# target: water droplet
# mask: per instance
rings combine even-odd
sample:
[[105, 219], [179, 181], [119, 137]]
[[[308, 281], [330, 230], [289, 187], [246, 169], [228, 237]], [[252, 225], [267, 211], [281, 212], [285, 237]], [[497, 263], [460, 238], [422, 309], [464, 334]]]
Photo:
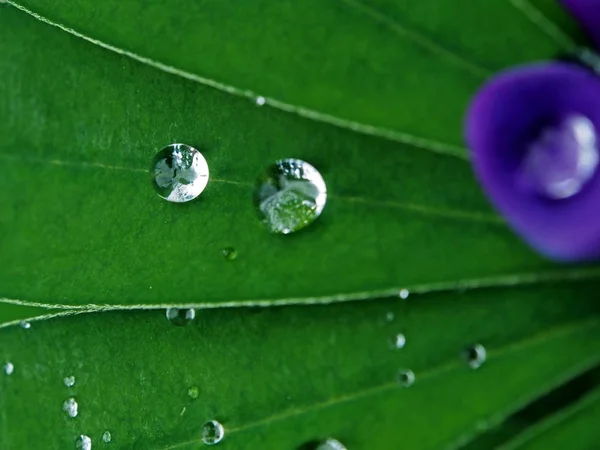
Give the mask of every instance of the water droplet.
[[224, 435], [224, 428], [218, 421], [212, 420], [205, 423], [202, 427], [202, 440], [205, 444], [209, 445], [213, 445], [219, 443], [223, 439]]
[[75, 377], [73, 376], [67, 376], [69, 377], [65, 377], [63, 381], [65, 386], [67, 387], [71, 387], [74, 386], [75, 382]]
[[188, 324], [195, 319], [195, 309], [186, 309], [170, 308], [166, 310], [166, 316], [169, 321], [175, 325], [180, 326], [184, 326]]
[[487, 356], [485, 347], [480, 344], [476, 344], [464, 350], [464, 356], [470, 368], [474, 369], [478, 369], [485, 361]]
[[73, 418], [77, 416], [78, 414], [78, 404], [74, 398], [68, 398], [63, 404], [63, 411], [69, 416]]
[[233, 260], [237, 259], [238, 254], [236, 249], [232, 247], [227, 247], [222, 250], [222, 254], [225, 259], [229, 261], [233, 261]]
[[171, 202], [187, 202], [197, 197], [205, 188], [208, 182], [209, 176], [208, 164], [202, 154], [194, 148], [185, 144], [171, 144], [157, 153], [153, 159], [150, 171], [154, 188], [160, 197]]
[[20, 327], [24, 329], [30, 329], [31, 326], [30, 322], [26, 321], [21, 321], [20, 323]]
[[7, 375], [11, 375], [14, 371], [14, 365], [10, 362], [6, 362], [4, 366], [4, 370], [6, 374]]
[[407, 289], [401, 289], [399, 293], [399, 297], [402, 299], [406, 299], [408, 298], [410, 293], [409, 292]]
[[415, 381], [415, 375], [413, 371], [409, 370], [403, 370], [399, 372], [398, 377], [398, 381], [401, 387], [409, 387], [413, 385]]
[[76, 447], [77, 449], [86, 450], [91, 450], [92, 448], [92, 443], [91, 438], [85, 435], [80, 435], [76, 442]]
[[256, 98], [256, 105], [261, 106], [262, 106], [266, 103], [266, 99], [262, 96], [260, 96]]
[[390, 311], [386, 313], [386, 321], [391, 322], [393, 321], [395, 317], [394, 313]]
[[112, 435], [111, 434], [108, 430], [104, 432], [102, 436], [102, 440], [106, 443], [110, 443], [112, 439]]
[[316, 449], [317, 450], [347, 450], [345, 446], [339, 441], [335, 439], [331, 438], [329, 438], [324, 441], [320, 443]]
[[404, 334], [400, 333], [393, 337], [392, 342], [392, 347], [396, 349], [403, 349], [406, 343], [406, 338]]
[[287, 234], [301, 229], [308, 225], [318, 218], [324, 209], [327, 196], [325, 183], [319, 172], [311, 165], [301, 160], [295, 159], [278, 160], [273, 164], [258, 178], [254, 192], [254, 204], [263, 222], [271, 232]]
[[200, 394], [199, 388], [195, 386], [193, 386], [188, 389], [188, 396], [192, 399], [197, 399], [199, 396], [199, 392]]
[[580, 192], [583, 188], [592, 178], [596, 172], [600, 158], [599, 154], [597, 133], [592, 122], [584, 116], [578, 115], [570, 115], [554, 126], [545, 128], [530, 146], [523, 160], [520, 175], [520, 181], [525, 187], [551, 199], [557, 200], [571, 197]]

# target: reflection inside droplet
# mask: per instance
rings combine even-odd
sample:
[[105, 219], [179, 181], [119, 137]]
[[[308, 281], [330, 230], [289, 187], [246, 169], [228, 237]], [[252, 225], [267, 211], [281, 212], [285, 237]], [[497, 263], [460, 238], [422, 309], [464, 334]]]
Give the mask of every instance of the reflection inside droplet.
[[347, 450], [345, 446], [339, 441], [337, 439], [329, 438], [328, 438], [317, 446], [315, 450]]
[[415, 375], [413, 371], [411, 370], [403, 370], [399, 372], [398, 377], [398, 382], [401, 387], [409, 387], [413, 385], [415, 381]]
[[170, 308], [166, 310], [166, 316], [169, 321], [173, 324], [177, 326], [184, 326], [188, 324], [194, 320], [195, 316], [195, 309], [188, 309]]
[[406, 343], [406, 338], [404, 334], [400, 333], [399, 333], [392, 338], [392, 347], [396, 349], [403, 349]]
[[323, 211], [326, 201], [327, 195], [325, 182], [319, 172], [311, 165], [301, 160], [295, 159], [278, 160], [272, 165], [258, 178], [254, 192], [254, 203], [262, 221], [271, 232], [286, 234], [294, 232], [303, 228], [317, 219]]
[[551, 199], [557, 200], [571, 197], [580, 192], [583, 188], [592, 178], [596, 172], [599, 161], [598, 136], [593, 123], [583, 115], [572, 115], [559, 122], [557, 126], [547, 127], [530, 146], [523, 160], [520, 175], [520, 182], [525, 188], [534, 190], [539, 194]]
[[487, 355], [485, 347], [480, 344], [476, 344], [464, 350], [463, 355], [468, 364], [471, 369], [477, 369], [483, 365], [486, 360]]
[[223, 439], [224, 435], [224, 428], [218, 421], [212, 420], [205, 423], [202, 427], [202, 440], [205, 444], [209, 445], [213, 445], [219, 443]]
[[157, 153], [153, 159], [150, 171], [153, 187], [160, 197], [171, 202], [186, 202], [198, 197], [208, 184], [209, 174], [208, 164], [202, 154], [194, 148], [185, 144], [171, 144]]
[[30, 322], [26, 321], [21, 321], [20, 323], [20, 327], [24, 329], [29, 329], [31, 326]]

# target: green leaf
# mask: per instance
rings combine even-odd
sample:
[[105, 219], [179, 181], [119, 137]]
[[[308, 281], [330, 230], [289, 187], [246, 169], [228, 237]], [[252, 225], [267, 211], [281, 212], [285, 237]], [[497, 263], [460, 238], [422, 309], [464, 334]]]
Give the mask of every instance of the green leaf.
[[[102, 49], [3, 4], [0, 17], [0, 108], [1, 158], [5, 188], [0, 192], [1, 228], [0, 282], [2, 297], [57, 306], [184, 304], [211, 305], [310, 303], [391, 295], [404, 288], [419, 292], [458, 287], [520, 283], [598, 275], [598, 269], [570, 269], [547, 271], [553, 266], [526, 248], [488, 207], [465, 160], [321, 124], [266, 107], [259, 108], [249, 101], [163, 72]], [[251, 202], [253, 180], [274, 160], [292, 156], [311, 162], [321, 171], [328, 185], [329, 200], [321, 219], [307, 230], [288, 236], [270, 235], [259, 222]], [[147, 168], [154, 153], [170, 142], [192, 143], [208, 157], [212, 179], [200, 200], [187, 204], [172, 204], [159, 199], [149, 186]], [[224, 247], [235, 247], [240, 257], [228, 262], [221, 253]]]
[[[0, 373], [0, 448], [20, 449], [32, 442], [43, 442], [47, 449], [74, 448], [75, 439], [82, 434], [91, 437], [95, 448], [105, 448], [100, 438], [107, 429], [112, 435], [111, 449], [199, 449], [202, 423], [217, 419], [226, 428], [223, 449], [296, 449], [307, 442], [333, 436], [351, 449], [387, 450], [400, 445], [412, 449], [457, 448], [538, 396], [599, 362], [600, 315], [594, 302], [571, 301], [598, 287], [590, 282], [532, 288], [478, 290], [463, 294], [433, 294], [404, 301], [391, 299], [321, 306], [249, 309], [218, 309], [198, 311], [195, 320], [183, 328], [172, 325], [161, 311], [105, 312], [32, 323], [28, 331], [15, 326], [0, 330], [0, 361], [10, 361], [15, 367], [11, 376]], [[461, 356], [463, 349], [478, 342], [486, 347], [488, 359], [478, 370], [470, 370]], [[414, 370], [415, 384], [403, 389], [396, 382], [399, 370]], [[78, 402], [78, 416], [72, 420], [62, 410], [63, 402], [72, 396]], [[395, 350], [390, 344], [397, 332], [406, 335], [406, 347]], [[64, 377], [76, 377], [72, 389], [63, 385]], [[188, 389], [198, 387], [198, 399], [189, 398]]]
[[466, 102], [476, 87], [494, 71], [511, 65], [554, 56], [572, 45], [572, 41], [535, 8], [524, 0], [487, 1], [331, 0], [224, 2], [216, 0], [162, 2], [69, 0], [56, 4], [38, 0], [16, 0], [15, 4], [103, 45], [110, 46], [163, 69], [243, 95], [263, 95], [271, 105], [304, 115], [404, 141], [416, 136], [456, 149], [461, 146], [461, 120]]

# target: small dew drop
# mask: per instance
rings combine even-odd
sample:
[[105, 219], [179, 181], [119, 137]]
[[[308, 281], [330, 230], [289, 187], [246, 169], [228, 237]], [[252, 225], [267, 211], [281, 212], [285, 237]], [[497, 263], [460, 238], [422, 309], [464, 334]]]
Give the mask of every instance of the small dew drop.
[[166, 310], [166, 316], [169, 321], [173, 324], [177, 326], [184, 326], [188, 324], [194, 320], [195, 316], [195, 309], [186, 309], [170, 308]]
[[223, 439], [224, 435], [224, 428], [218, 421], [212, 420], [205, 423], [202, 427], [202, 441], [207, 445], [213, 445], [219, 443]]
[[199, 397], [199, 392], [200, 394], [199, 388], [195, 386], [193, 386], [188, 389], [188, 395], [190, 398], [195, 400], [196, 399]]
[[4, 370], [6, 374], [7, 375], [11, 375], [14, 371], [14, 365], [10, 362], [6, 362], [4, 366]]
[[386, 313], [386, 317], [385, 317], [387, 322], [391, 322], [393, 321], [395, 317], [394, 313], [390, 311]]
[[409, 370], [403, 370], [399, 372], [398, 377], [398, 381], [400, 386], [403, 387], [409, 387], [413, 385], [415, 381], [415, 375], [413, 371]]
[[102, 440], [106, 443], [110, 443], [112, 439], [112, 436], [110, 432], [109, 431], [105, 431], [102, 436]]
[[225, 259], [229, 261], [233, 261], [233, 260], [237, 259], [238, 254], [236, 249], [232, 247], [227, 247], [223, 249], [222, 250], [222, 254]]
[[317, 450], [347, 450], [345, 446], [339, 441], [335, 439], [331, 438], [329, 438], [324, 441], [320, 443], [316, 449]]
[[475, 344], [464, 351], [463, 355], [468, 364], [471, 369], [477, 369], [483, 365], [486, 360], [487, 355], [485, 347], [480, 344]]
[[63, 411], [69, 416], [73, 418], [77, 416], [78, 414], [78, 404], [74, 398], [68, 398], [63, 404]]
[[150, 171], [152, 184], [157, 194], [165, 200], [178, 203], [190, 201], [199, 196], [205, 188], [208, 182], [209, 176], [208, 164], [203, 155], [197, 149], [185, 144], [171, 144], [158, 152], [153, 159]]
[[254, 204], [259, 216], [266, 227], [273, 233], [289, 234], [299, 230], [314, 222], [320, 215], [325, 207], [327, 196], [326, 185], [320, 173], [311, 165], [304, 161], [297, 159], [286, 159], [277, 161], [266, 169], [264, 173], [257, 179], [253, 196]]
[[71, 387], [74, 386], [75, 382], [75, 377], [73, 376], [67, 376], [69, 377], [65, 377], [63, 381], [65, 386], [67, 387]]
[[401, 289], [399, 293], [399, 297], [402, 299], [406, 299], [408, 298], [410, 293], [409, 292], [407, 289]]
[[256, 98], [256, 105], [258, 106], [262, 106], [266, 103], [266, 99], [262, 96], [260, 96]]
[[91, 450], [92, 448], [92, 442], [91, 438], [85, 435], [80, 435], [76, 442], [76, 448], [82, 450]]
[[30, 329], [31, 326], [30, 322], [26, 321], [21, 321], [20, 323], [20, 327], [24, 329]]
[[392, 338], [392, 347], [396, 349], [403, 349], [406, 343], [406, 338], [404, 334], [400, 333], [398, 334]]

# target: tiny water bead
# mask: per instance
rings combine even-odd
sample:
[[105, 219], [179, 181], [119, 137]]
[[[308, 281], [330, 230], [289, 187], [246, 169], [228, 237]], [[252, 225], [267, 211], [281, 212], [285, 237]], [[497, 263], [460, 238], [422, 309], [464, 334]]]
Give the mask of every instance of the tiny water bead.
[[207, 185], [209, 177], [209, 171], [207, 162], [202, 154], [194, 148], [185, 144], [171, 144], [158, 152], [153, 159], [150, 171], [154, 189], [161, 198], [175, 203], [187, 202], [199, 196]]
[[73, 418], [77, 416], [78, 414], [78, 404], [74, 398], [68, 398], [63, 404], [63, 410], [68, 416]]
[[468, 364], [471, 369], [477, 369], [483, 365], [486, 360], [487, 355], [485, 347], [480, 344], [476, 344], [464, 350], [463, 355]]
[[173, 324], [177, 326], [184, 326], [188, 324], [194, 320], [195, 316], [195, 309], [188, 309], [168, 308], [166, 311], [166, 316], [169, 321]]
[[545, 128], [530, 146], [523, 160], [520, 175], [522, 184], [535, 191], [540, 195], [555, 200], [565, 199], [573, 196], [580, 192], [596, 173], [599, 161], [598, 136], [593, 123], [586, 116], [572, 115], [567, 117], [555, 126]]
[[409, 290], [405, 289], [401, 289], [399, 293], [399, 297], [402, 299], [407, 299], [409, 296]]
[[112, 439], [112, 435], [111, 435], [110, 431], [105, 431], [102, 436], [102, 440], [106, 443], [110, 443]]
[[339, 441], [337, 439], [329, 438], [328, 438], [317, 446], [315, 450], [347, 450], [345, 446]]
[[237, 259], [238, 254], [236, 249], [232, 247], [226, 247], [222, 249], [222, 254], [225, 259], [229, 261], [233, 261], [233, 260]]
[[30, 329], [31, 326], [30, 322], [26, 321], [21, 321], [20, 323], [20, 327], [24, 329]]
[[257, 180], [254, 191], [254, 204], [262, 221], [271, 232], [276, 233], [288, 234], [300, 230], [315, 221], [323, 211], [327, 198], [326, 185], [320, 173], [311, 165], [304, 161], [297, 159], [285, 159], [277, 161], [266, 169], [266, 170]]
[[75, 377], [73, 376], [67, 376], [69, 377], [65, 377], [63, 381], [65, 386], [67, 387], [71, 387], [74, 386], [75, 382]]
[[218, 421], [212, 420], [205, 423], [202, 427], [202, 441], [207, 445], [213, 445], [219, 443], [223, 439], [224, 435], [224, 428]]
[[258, 96], [255, 101], [257, 106], [262, 106], [266, 103], [266, 99], [262, 96]]
[[196, 399], [199, 397], [199, 392], [200, 394], [199, 388], [195, 386], [193, 386], [188, 389], [188, 395], [190, 398], [195, 400]]
[[390, 312], [387, 312], [385, 318], [387, 322], [391, 322], [394, 321], [395, 317], [395, 315], [392, 311], [388, 311]]
[[415, 375], [413, 371], [411, 370], [401, 370], [398, 375], [398, 382], [401, 387], [409, 387], [413, 385], [415, 381]]
[[91, 438], [85, 435], [80, 435], [82, 436], [79, 436], [76, 442], [76, 448], [82, 450], [91, 450], [92, 448], [92, 442]]
[[10, 362], [6, 362], [4, 365], [4, 370], [6, 374], [7, 375], [11, 375], [14, 371], [14, 365]]
[[403, 349], [406, 344], [406, 338], [404, 334], [400, 333], [393, 337], [391, 341], [392, 347], [392, 348], [397, 349]]

